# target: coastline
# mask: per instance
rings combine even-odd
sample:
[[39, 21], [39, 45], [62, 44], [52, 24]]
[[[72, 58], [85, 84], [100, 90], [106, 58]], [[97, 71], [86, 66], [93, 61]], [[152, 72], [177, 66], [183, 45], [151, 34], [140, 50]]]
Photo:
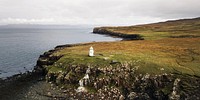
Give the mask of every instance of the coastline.
[[[198, 85], [200, 81], [199, 76], [194, 75], [185, 73], [185, 74], [177, 70], [174, 70], [174, 72], [170, 73], [166, 71], [163, 71], [162, 74], [152, 74], [146, 73], [147, 71], [144, 73], [139, 72], [141, 71], [135, 70], [130, 70], [128, 63], [126, 68], [124, 69], [126, 70], [120, 69], [123, 65], [119, 65], [120, 67], [118, 70], [113, 67], [107, 69], [102, 68], [88, 67], [88, 65], [83, 64], [79, 63], [78, 65], [74, 64], [76, 65], [69, 66], [69, 73], [63, 72], [62, 70], [54, 71], [52, 73], [52, 70], [47, 72], [47, 74], [46, 78], [47, 82], [51, 82], [54, 84], [63, 86], [62, 84], [70, 84], [73, 86], [63, 85], [65, 86], [63, 87], [59, 87], [64, 89], [64, 91], [68, 89], [72, 90], [68, 96], [74, 98], [79, 99], [84, 97], [85, 98], [89, 99], [100, 98], [102, 97], [106, 99], [119, 99], [121, 98], [123, 100], [123, 98], [129, 99], [133, 98], [134, 99], [149, 99], [147, 98], [156, 99], [160, 98], [165, 99], [183, 99], [187, 98], [190, 99], [194, 99], [199, 97], [198, 91], [199, 91], [198, 87], [200, 87]], [[46, 59], [51, 59], [50, 63], [53, 58], [54, 60], [55, 55], [57, 55], [57, 51], [59, 53], [65, 51], [66, 53], [65, 49], [70, 48], [68, 49], [74, 48], [73, 50], [76, 48], [83, 47], [87, 47], [92, 45], [99, 44], [101, 45], [105, 43], [104, 42], [100, 43], [88, 43], [80, 44], [64, 45], [58, 46], [56, 47], [54, 52], [49, 54], [48, 56], [49, 53], [44, 54], [45, 57], [48, 57], [43, 60], [39, 61], [40, 62], [45, 61], [50, 61]], [[78, 81], [83, 75], [86, 71], [87, 67], [88, 68], [93, 72], [88, 75], [93, 79], [94, 78], [93, 82], [87, 85], [89, 90], [87, 91], [96, 91], [94, 92], [84, 92], [81, 97], [74, 89], [78, 88]], [[99, 78], [98, 73], [96, 72], [104, 73], [105, 75], [108, 70], [108, 75], [110, 74], [109, 69], [113, 74], [114, 72], [117, 76], [111, 77], [113, 76], [110, 76], [110, 80]], [[133, 86], [129, 84], [133, 81], [130, 81], [126, 83], [121, 82], [123, 81], [126, 82], [129, 78], [135, 78], [138, 80], [133, 82], [136, 86], [140, 87], [141, 88], [136, 88], [132, 90], [129, 89]], [[117, 87], [103, 87], [108, 85], [108, 83], [111, 84], [115, 84], [113, 85]], [[116, 95], [111, 92], [112, 89], [118, 91]], [[101, 34], [112, 35], [112, 34], [105, 32], [107, 33], [99, 33]], [[102, 59], [97, 57], [100, 56], [98, 55], [102, 56], [102, 54], [98, 54], [96, 59]], [[131, 76], [123, 76], [122, 74], [125, 73]], [[185, 85], [191, 82], [192, 80], [192, 85]], [[117, 63], [119, 62], [113, 60], [111, 62]], [[94, 83], [98, 83], [99, 84], [95, 87]], [[193, 88], [192, 91], [187, 89], [189, 88]], [[116, 42], [112, 42], [109, 44], [115, 44]], [[50, 66], [54, 66], [56, 65], [52, 63]], [[128, 73], [136, 72], [133, 74], [128, 74]], [[120, 75], [124, 77], [124, 79], [118, 76], [120, 76]], [[112, 83], [112, 81], [116, 82], [120, 82], [118, 83]], [[106, 89], [108, 91], [103, 91], [102, 89]], [[106, 95], [107, 93], [111, 93], [111, 95]], [[75, 73], [75, 76], [70, 76], [70, 74], [74, 75]], [[143, 84], [147, 84], [147, 86], [143, 86]], [[106, 45], [109, 42], [105, 42]], [[161, 71], [165, 69], [164, 67], [164, 69], [160, 69]], [[101, 80], [104, 80], [104, 82], [101, 82]], [[41, 66], [46, 66], [45, 64]], [[186, 87], [184, 88], [179, 88], [181, 87]], [[138, 41], [138, 42], [142, 42], [143, 40], [142, 41]], [[96, 66], [96, 65], [93, 64], [93, 66]], [[120, 74], [119, 72], [123, 72]], [[151, 91], [147, 90], [150, 89]], [[130, 37], [126, 37], [129, 38], [128, 41]], [[93, 95], [93, 97], [90, 96]], [[118, 33], [113, 33], [116, 34]], [[106, 62], [105, 58], [104, 59]], [[194, 87], [191, 86], [193, 85]], [[99, 94], [101, 95], [96, 95]]]
[[118, 32], [113, 32], [108, 30], [107, 31], [105, 27], [97, 27], [93, 29], [93, 33], [96, 34], [102, 34], [111, 36], [116, 37], [123, 38], [123, 40], [144, 40], [144, 38], [143, 38], [138, 34], [126, 34]]
[[[138, 99], [158, 98], [167, 99], [186, 99], [184, 98], [194, 99], [199, 97], [198, 91], [199, 91], [198, 87], [200, 78], [198, 76], [186, 75], [179, 73], [171, 73], [173, 74], [165, 73], [156, 75], [152, 75], [147, 73], [145, 74], [137, 73], [137, 70], [130, 70], [129, 66], [127, 66], [124, 70], [119, 68], [119, 69], [112, 68], [105, 69], [90, 67], [90, 69], [92, 73], [89, 74], [90, 78], [96, 78], [98, 79], [96, 80], [92, 80], [97, 83], [100, 82], [97, 86], [97, 88], [90, 88], [92, 87], [96, 87], [92, 85], [94, 84], [88, 84], [89, 88], [89, 91], [97, 91], [95, 92], [86, 92], [81, 93], [81, 97], [74, 89], [78, 88], [77, 87], [78, 82], [76, 80], [70, 79], [69, 80], [63, 77], [67, 74], [65, 72], [63, 73], [59, 71], [55, 72], [51, 72], [47, 73], [46, 80], [46, 81], [59, 86], [61, 85], [60, 89], [61, 88], [65, 91], [70, 90], [69, 93], [70, 94], [66, 93], [69, 97], [76, 99], [85, 98], [90, 99], [101, 98], [103, 95], [104, 99], [117, 99], [122, 98], [131, 99], [129, 98]], [[88, 66], [86, 65], [74, 65], [69, 69], [73, 72], [74, 70], [77, 76], [81, 76], [85, 73]], [[67, 45], [57, 46], [53, 52], [54, 53], [59, 52], [59, 50], [62, 50], [68, 48], [79, 46], [85, 46], [93, 44], [91, 43], [88, 43], [84, 44], [77, 44]], [[109, 71], [110, 69], [112, 73], [119, 74], [119, 76], [111, 77], [110, 81], [106, 79], [101, 84], [101, 82], [102, 78], [97, 78], [98, 77], [98, 73], [97, 72], [103, 73], [109, 75]], [[131, 91], [133, 90], [128, 90], [132, 87], [130, 79], [128, 83], [123, 83], [123, 81], [127, 82], [127, 80], [132, 77], [133, 78], [137, 78], [137, 81], [134, 81], [133, 84], [141, 88], [136, 88], [135, 87], [134, 92], [128, 92], [126, 93], [125, 91]], [[118, 87], [122, 87], [122, 90], [118, 90], [118, 88], [114, 87], [103, 87], [109, 84], [107, 83], [111, 83], [114, 84]], [[51, 53], [43, 53], [45, 54], [41, 57], [48, 57], [44, 59], [53, 59], [51, 58], [55, 56], [50, 56], [47, 54], [53, 54]], [[110, 92], [115, 90], [118, 91], [122, 91], [124, 92], [118, 92], [116, 95]], [[134, 74], [129, 74], [131, 75], [127, 77], [122, 75], [125, 73], [129, 75], [128, 73], [133, 73], [134, 71]], [[72, 86], [68, 86], [64, 85], [64, 86], [61, 84], [73, 84]], [[182, 90], [181, 86], [188, 87]], [[185, 85], [191, 82], [192, 80], [192, 85]], [[173, 91], [178, 92], [178, 94], [173, 94]], [[148, 95], [152, 94], [151, 96], [147, 96], [146, 92], [149, 92]], [[116, 84], [112, 83], [112, 81], [116, 82], [120, 82]], [[191, 90], [187, 90], [187, 88], [193, 88], [191, 92]], [[83, 67], [82, 71], [80, 72], [81, 67]], [[109, 93], [111, 93], [111, 95], [105, 95]], [[107, 91], [102, 90], [102, 89], [106, 89]], [[147, 84], [144, 87], [143, 84]], [[180, 80], [182, 82], [179, 82], [179, 78]], [[67, 82], [70, 80], [72, 82]], [[124, 79], [121, 77], [120, 76], [124, 77]], [[45, 64], [42, 66], [46, 66]], [[41, 65], [37, 65], [39, 66], [41, 67]], [[52, 50], [49, 51], [52, 52]], [[178, 83], [175, 82], [177, 81]], [[101, 94], [99, 95], [96, 94]], [[92, 97], [90, 96], [93, 95]]]
[[[71, 98], [75, 98], [79, 99], [84, 97], [85, 98], [89, 99], [100, 98], [106, 94], [96, 95], [99, 94], [99, 91], [93, 93], [89, 92], [82, 94], [82, 96], [81, 97], [78, 92], [77, 94], [75, 90], [74, 92], [74, 87], [77, 88], [77, 86], [68, 87], [67, 85], [67, 88], [60, 86], [62, 87], [56, 87], [57, 89], [55, 90], [60, 90], [61, 88], [60, 94], [56, 94], [52, 92], [55, 91], [50, 89], [56, 86], [56, 85], [63, 84], [63, 83], [62, 79], [56, 78], [56, 80], [48, 79], [47, 77], [52, 78], [50, 77], [55, 77], [55, 75], [59, 75], [55, 73], [50, 75], [46, 69], [45, 67], [47, 66], [51, 66], [52, 65], [62, 57], [63, 56], [57, 55], [59, 56], [51, 55], [62, 50], [66, 48], [81, 46], [86, 46], [94, 43], [82, 43], [84, 44], [79, 44], [61, 45], [57, 46], [52, 50], [50, 50], [42, 55], [40, 55], [40, 56], [35, 67], [33, 72], [32, 75], [30, 74], [31, 77], [35, 75], [44, 76], [46, 77], [44, 81], [44, 79], [41, 79], [43, 83], [42, 82], [43, 85], [51, 83], [50, 84], [50, 86], [48, 86], [48, 91], [52, 91], [40, 95], [44, 95], [40, 97], [50, 98], [65, 98], [65, 99], [70, 97]], [[139, 87], [142, 85], [140, 84], [148, 83], [149, 86], [150, 84], [149, 90], [151, 87], [155, 87], [159, 89], [159, 88], [163, 87], [170, 86], [171, 89], [167, 89], [166, 92], [157, 91], [158, 92], [157, 96], [164, 99], [172, 97], [171, 94], [173, 86], [173, 84], [176, 80], [180, 78], [183, 81], [193, 81], [194, 84], [192, 85], [197, 86], [200, 84], [197, 80], [199, 80], [199, 78], [197, 76], [196, 78], [192, 76], [182, 76], [180, 73], [180, 76], [177, 72], [176, 74], [163, 74], [160, 76], [153, 75], [147, 76], [150, 74], [146, 74], [140, 75], [142, 74], [136, 74], [133, 76], [131, 77], [137, 77], [139, 80], [136, 82]], [[140, 89], [138, 88], [139, 90], [136, 89], [136, 90], [141, 92], [142, 93], [132, 92], [130, 94], [124, 93], [126, 94], [122, 93], [119, 92], [114, 99], [119, 99], [121, 95], [121, 98], [134, 98], [135, 95], [137, 97], [135, 98], [142, 97], [139, 99], [146, 99], [150, 97], [145, 95], [147, 94], [143, 94], [147, 90], [140, 91]], [[90, 77], [93, 77], [91, 76], [98, 73], [95, 72], [101, 71], [99, 72], [104, 72], [105, 69], [98, 70], [93, 68], [90, 69], [96, 73], [92, 73]], [[110, 89], [114, 91], [110, 88], [113, 88], [115, 90], [118, 89], [113, 87], [109, 88], [105, 87], [101, 87], [103, 88], [108, 89], [108, 91], [104, 91], [104, 93], [108, 93]], [[22, 79], [24, 79], [22, 76], [28, 76], [24, 74], [21, 76], [22, 75], [16, 75], [16, 77], [22, 77]], [[155, 84], [156, 81], [161, 85], [161, 87], [156, 85]], [[130, 87], [127, 83], [126, 85], [127, 87], [123, 89], [127, 89]], [[115, 96], [116, 95], [111, 92], [112, 93], [109, 97]], [[198, 97], [198, 95], [190, 97], [190, 98], [194, 98]], [[26, 81], [30, 81], [32, 78], [29, 77]], [[152, 85], [148, 82], [154, 81], [152, 80], [155, 80]], [[102, 86], [108, 84], [106, 83], [102, 83], [101, 82]], [[143, 86], [140, 88], [148, 88], [148, 87]], [[179, 83], [179, 85], [184, 85], [184, 83]], [[175, 94], [174, 96], [176, 96], [174, 98], [180, 95]], [[152, 91], [150, 92], [155, 93], [156, 91]], [[70, 92], [68, 93], [70, 94], [64, 92], [66, 91]], [[87, 71], [86, 70], [85, 68], [83, 72]], [[198, 88], [194, 90], [196, 91], [199, 89]], [[190, 92], [188, 95], [194, 92]], [[91, 97], [92, 94], [95, 97]], [[146, 78], [144, 82], [144, 80], [145, 76]], [[38, 81], [38, 78], [35, 80]], [[77, 83], [75, 82], [75, 84], [79, 84]], [[117, 79], [120, 78], [119, 76]], [[16, 79], [19, 80], [20, 82], [20, 79]], [[87, 68], [87, 66], [84, 67]], [[113, 71], [114, 73], [116, 72], [114, 71]], [[122, 85], [123, 87], [125, 86], [123, 85]], [[99, 86], [100, 89], [101, 86]], [[102, 89], [99, 90], [102, 91]], [[87, 97], [89, 95], [91, 96]], [[122, 69], [117, 69], [120, 70]], [[168, 84], [165, 83], [167, 82]], [[116, 90], [119, 91], [121, 90]]]
[[[57, 99], [61, 98], [82, 99], [80, 98], [95, 99], [118, 99], [122, 100], [127, 99], [189, 99], [196, 99], [200, 97], [199, 91], [200, 89], [200, 78], [198, 70], [194, 70], [196, 65], [198, 65], [198, 50], [199, 50], [198, 46], [199, 38], [180, 38], [181, 35], [176, 38], [168, 38], [152, 40], [144, 40], [140, 35], [134, 34], [127, 34], [109, 31], [108, 31], [103, 28], [94, 28], [93, 32], [96, 34], [102, 34], [124, 38], [124, 40], [140, 40], [138, 41], [96, 42], [92, 43], [87, 43], [64, 45], [57, 46], [52, 50], [50, 50], [39, 57], [39, 58], [33, 72], [41, 75], [45, 76], [45, 81], [53, 86], [54, 85], [58, 87], [61, 91], [60, 92], [65, 94], [65, 96], [54, 95], [53, 93], [46, 93], [47, 96]], [[81, 79], [85, 77], [84, 75], [88, 75], [90, 79], [86, 79], [83, 84], [87, 91], [77, 92]], [[87, 53], [90, 46], [94, 46], [96, 53], [95, 57], [88, 57]], [[196, 64], [193, 69], [187, 68], [184, 67], [185, 62], [192, 65]], [[193, 45], [184, 45], [185, 41]], [[175, 63], [175, 66], [170, 65], [170, 63]], [[157, 50], [156, 53], [151, 50]], [[191, 57], [192, 58], [191, 62], [189, 62]], [[159, 60], [156, 60], [158, 56]], [[156, 61], [154, 62], [148, 62], [150, 61]], [[159, 61], [164, 61], [160, 63]]]

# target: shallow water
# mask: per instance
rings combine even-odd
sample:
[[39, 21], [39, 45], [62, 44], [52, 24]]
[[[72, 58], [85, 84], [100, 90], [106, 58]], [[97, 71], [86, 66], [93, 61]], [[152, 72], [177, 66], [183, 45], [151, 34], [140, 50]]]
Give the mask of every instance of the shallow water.
[[11, 76], [15, 74], [22, 73], [28, 70], [32, 70], [35, 65], [39, 55], [46, 51], [54, 48], [55, 46], [59, 45], [68, 44], [79, 43], [97, 41], [111, 41], [122, 40], [118, 38], [114, 38], [102, 35], [94, 34], [90, 33], [92, 32], [92, 27], [62, 27], [62, 28], [55, 26], [47, 27], [49, 26], [37, 27], [32, 27], [30, 26], [25, 28], [21, 27], [19, 28], [13, 27], [8, 27], [4, 28], [0, 27], [0, 78], [3, 78]]

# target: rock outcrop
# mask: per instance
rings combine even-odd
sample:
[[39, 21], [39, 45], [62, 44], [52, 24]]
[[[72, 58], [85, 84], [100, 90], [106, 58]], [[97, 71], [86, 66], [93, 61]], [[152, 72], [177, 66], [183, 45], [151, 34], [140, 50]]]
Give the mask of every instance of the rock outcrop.
[[116, 32], [110, 31], [103, 27], [98, 27], [93, 29], [93, 33], [99, 34], [103, 34], [117, 37], [123, 38], [123, 40], [143, 40], [143, 38], [138, 34], [127, 34]]
[[[103, 99], [107, 100], [114, 99], [125, 100], [123, 99], [130, 100], [166, 100], [170, 99], [173, 100], [177, 100], [190, 99], [188, 100], [198, 99], [200, 96], [199, 92], [200, 88], [200, 78], [193, 76], [174, 74], [173, 73], [169, 74], [164, 73], [159, 75], [153, 75], [146, 73], [141, 74], [137, 71], [139, 67], [126, 62], [123, 63], [115, 61], [110, 61], [113, 63], [109, 66], [100, 66], [96, 65], [90, 66], [81, 64], [75, 65], [68, 65], [68, 67], [61, 71], [57, 71], [53, 72], [48, 71], [48, 67], [53, 65], [63, 56], [57, 56], [53, 54], [64, 48], [69, 47], [80, 45], [85, 45], [83, 44], [78, 44], [76, 45], [66, 45], [58, 46], [53, 50], [51, 50], [41, 55], [37, 62], [37, 66], [35, 68], [34, 72], [36, 72], [46, 76], [46, 81], [55, 85], [61, 86], [61, 90], [68, 96], [65, 96], [74, 99], [83, 99], [81, 98], [90, 99]], [[77, 92], [77, 89], [82, 90]]]
[[[199, 90], [200, 79], [196, 77], [189, 76], [185, 76], [173, 74], [151, 75], [147, 73], [145, 74], [138, 74], [137, 71], [138, 68], [130, 65], [127, 63], [122, 64], [118, 64], [117, 67], [111, 66], [102, 67], [94, 66], [93, 67], [84, 65], [71, 65], [65, 73], [48, 73], [46, 76], [46, 80], [55, 84], [60, 85], [64, 84], [65, 85], [69, 85], [72, 87], [62, 88], [65, 90], [73, 90], [70, 92], [74, 95], [66, 94], [70, 97], [77, 99], [83, 98], [90, 99], [103, 99], [110, 100], [108, 99], [133, 100], [169, 100], [167, 99], [176, 100], [198, 98], [200, 95], [198, 94]], [[82, 90], [77, 92], [80, 86]], [[192, 95], [192, 91], [198, 91]], [[83, 79], [87, 76], [88, 79], [85, 80]], [[194, 90], [187, 90], [192, 88]], [[192, 84], [192, 86], [187, 85]], [[80, 84], [80, 80], [82, 80], [81, 82]], [[188, 83], [191, 82], [192, 80], [192, 83]]]

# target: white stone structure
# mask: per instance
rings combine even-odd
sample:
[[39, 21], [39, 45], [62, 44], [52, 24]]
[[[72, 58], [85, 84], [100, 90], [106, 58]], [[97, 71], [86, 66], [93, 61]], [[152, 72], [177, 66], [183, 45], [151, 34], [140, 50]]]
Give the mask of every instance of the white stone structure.
[[89, 50], [89, 56], [92, 57], [94, 56], [94, 50], [92, 46], [91, 46]]

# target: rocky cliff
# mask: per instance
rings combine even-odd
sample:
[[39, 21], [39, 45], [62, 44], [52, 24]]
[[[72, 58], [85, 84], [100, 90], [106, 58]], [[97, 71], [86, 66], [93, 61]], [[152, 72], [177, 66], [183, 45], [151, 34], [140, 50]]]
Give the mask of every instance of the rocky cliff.
[[106, 29], [107, 28], [102, 27], [98, 27], [93, 29], [93, 33], [100, 34], [108, 35], [122, 38], [125, 40], [143, 40], [143, 38], [138, 34], [126, 34], [118, 32], [114, 32]]
[[[143, 40], [141, 41], [125, 41], [93, 43], [57, 46], [54, 50], [51, 50], [41, 55], [37, 62], [37, 66], [35, 68], [35, 72], [41, 73], [46, 76], [46, 81], [57, 86], [66, 97], [61, 97], [65, 99], [77, 99], [100, 100], [112, 100], [110, 99], [119, 100], [200, 100], [200, 76], [199, 72], [200, 50], [199, 45], [200, 41], [199, 36], [199, 17], [198, 19], [170, 21], [152, 24], [131, 26], [127, 27], [98, 27], [93, 29], [93, 33], [102, 34], [123, 38], [126, 40]], [[93, 46], [95, 51], [95, 57], [88, 57], [88, 48]], [[49, 93], [52, 98], [60, 97]]]
[[[192, 76], [180, 74], [169, 74], [165, 73], [157, 75], [145, 73], [146, 74], [142, 74], [138, 72], [138, 66], [135, 66], [128, 62], [122, 63], [113, 63], [109, 66], [104, 67], [96, 65], [90, 66], [82, 64], [78, 64], [70, 65], [65, 69], [61, 71], [50, 72], [48, 67], [55, 64], [62, 56], [54, 56], [53, 54], [65, 48], [72, 47], [78, 45], [66, 45], [62, 46], [55, 47], [55, 50], [51, 50], [41, 55], [37, 62], [37, 66], [35, 69], [35, 71], [41, 72], [46, 75], [46, 81], [59, 86], [62, 91], [67, 95], [67, 98], [76, 99], [82, 99], [82, 98], [91, 100], [95, 99], [99, 99], [109, 100], [111, 99], [128, 100], [182, 100], [186, 99], [193, 100], [199, 98], [200, 96], [199, 92], [200, 88], [199, 86], [200, 82], [200, 78]], [[78, 46], [82, 46], [79, 43]]]

